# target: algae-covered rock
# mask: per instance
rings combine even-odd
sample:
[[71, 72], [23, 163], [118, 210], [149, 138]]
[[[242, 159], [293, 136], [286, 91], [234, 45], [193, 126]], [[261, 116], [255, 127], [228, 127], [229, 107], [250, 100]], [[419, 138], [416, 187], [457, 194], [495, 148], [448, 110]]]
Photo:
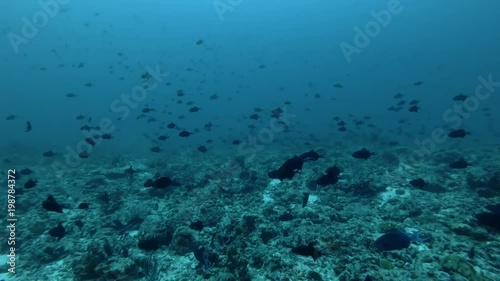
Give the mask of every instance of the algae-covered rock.
[[466, 259], [457, 255], [449, 255], [444, 257], [441, 261], [441, 265], [446, 271], [450, 271], [458, 273], [462, 275], [471, 281], [486, 281], [487, 279], [480, 273], [476, 271], [473, 265], [469, 263]]

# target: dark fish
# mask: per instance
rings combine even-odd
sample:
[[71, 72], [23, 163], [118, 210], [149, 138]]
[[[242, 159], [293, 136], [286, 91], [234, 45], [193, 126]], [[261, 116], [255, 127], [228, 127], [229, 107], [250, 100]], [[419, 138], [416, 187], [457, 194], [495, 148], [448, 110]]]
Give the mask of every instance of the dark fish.
[[209, 150], [205, 147], [207, 146], [202, 145], [197, 148], [197, 150], [200, 152], [205, 153]]
[[321, 251], [317, 250], [314, 246], [312, 242], [310, 242], [307, 246], [305, 245], [301, 245], [291, 249], [292, 253], [299, 255], [306, 256], [310, 256], [314, 259], [312, 260], [316, 260], [322, 255]]
[[309, 193], [303, 193], [302, 206], [303, 207], [305, 207], [307, 205], [309, 197]]
[[305, 162], [311, 161], [315, 161], [319, 159], [321, 157], [318, 153], [313, 150], [309, 150], [311, 151], [302, 154], [298, 157], [301, 159]]
[[167, 126], [167, 128], [172, 129], [176, 127], [176, 124], [175, 124], [171, 122], [171, 124], [170, 122]]
[[113, 138], [111, 134], [107, 133], [104, 134], [100, 136], [102, 139], [105, 139], [109, 140]]
[[415, 112], [415, 113], [419, 111], [420, 107], [418, 105], [414, 105], [412, 106], [408, 109], [410, 113], [411, 112]]
[[375, 155], [377, 154], [369, 151], [365, 148], [361, 148], [363, 149], [357, 151], [352, 154], [352, 157], [359, 159], [365, 159], [365, 160], [369, 158], [370, 156]]
[[158, 146], [156, 146], [152, 148], [151, 147], [150, 151], [153, 152], [157, 153], [161, 151], [160, 147]]
[[416, 105], [420, 102], [417, 100], [413, 100], [409, 102], [409, 105]]
[[82, 202], [84, 203], [80, 203], [77, 208], [80, 209], [84, 209], [84, 210], [88, 209], [90, 204], [88, 203]]
[[500, 213], [482, 212], [477, 214], [476, 213], [475, 217], [477, 220], [479, 225], [483, 225], [494, 228], [497, 230], [500, 230]]
[[185, 95], [182, 89], [178, 89], [180, 90], [177, 90], [177, 95], [176, 93], [177, 96], [181, 97]]
[[25, 132], [28, 132], [32, 130], [32, 126], [30, 122], [28, 121], [27, 120], [26, 128]]
[[136, 173], [136, 170], [133, 169], [131, 165], [129, 168], [125, 169], [124, 173], [129, 175], [132, 176]]
[[149, 179], [145, 182], [144, 187], [151, 187], [157, 189], [162, 189], [168, 187], [173, 184], [173, 182], [170, 178], [166, 177], [160, 177], [159, 179], [153, 180]]
[[467, 135], [470, 135], [471, 133], [466, 131], [462, 129], [459, 129], [451, 131], [448, 135], [451, 138], [463, 138]]
[[192, 134], [190, 132], [186, 131], [181, 131], [178, 135], [181, 137], [188, 137]]
[[189, 225], [190, 228], [197, 231], [202, 231], [204, 227], [203, 223], [199, 220], [198, 220], [194, 222]]
[[85, 142], [93, 146], [97, 145], [96, 144], [96, 143], [93, 138], [89, 138], [91, 137], [87, 138], [86, 137]]
[[154, 109], [147, 107], [144, 108], [140, 111], [143, 113], [149, 113], [155, 111]]
[[338, 83], [333, 85], [335, 86], [333, 87], [337, 88], [341, 88], [345, 87], [341, 84]]
[[80, 130], [89, 131], [93, 128], [87, 125], [83, 125], [85, 126], [80, 127]]
[[77, 95], [73, 93], [67, 93], [65, 96], [70, 98], [77, 97]]
[[82, 221], [81, 220], [77, 220], [76, 222], [75, 220], [75, 225], [79, 228], [81, 229], [84, 225]]
[[347, 124], [343, 121], [341, 121], [336, 124], [339, 126], [344, 126]]
[[400, 106], [402, 106], [406, 104], [406, 101], [402, 100], [401, 100], [395, 105]]
[[418, 178], [418, 179], [411, 180], [410, 183], [412, 186], [416, 187], [421, 188], [425, 187], [426, 183], [422, 178]]
[[473, 259], [475, 256], [475, 247], [471, 247], [467, 253], [467, 255], [469, 259]]
[[285, 161], [279, 169], [269, 172], [268, 175], [270, 178], [282, 180], [285, 179], [292, 179], [296, 172], [302, 170], [303, 162], [304, 161], [297, 156], [294, 156], [294, 157]]
[[78, 115], [76, 118], [76, 120], [82, 120], [86, 118], [86, 116], [82, 115]]
[[342, 126], [343, 127], [339, 127], [338, 130], [338, 131], [343, 132], [347, 131], [346, 127]]
[[236, 139], [237, 140], [233, 140], [232, 143], [234, 145], [238, 145], [242, 142], [241, 141]]
[[500, 214], [500, 204], [496, 204], [494, 205], [490, 205], [486, 206], [486, 210], [487, 208], [490, 212]]
[[89, 151], [84, 151], [78, 154], [80, 158], [85, 159], [87, 159], [90, 155], [91, 154], [87, 152]]
[[250, 115], [250, 117], [248, 118], [255, 120], [257, 120], [261, 117], [259, 115], [255, 113], [255, 114]]
[[197, 112], [202, 108], [200, 108], [196, 106], [192, 107], [189, 109], [189, 112]]
[[392, 97], [395, 99], [401, 99], [404, 95], [402, 93], [398, 93]]
[[414, 83], [415, 86], [419, 86], [423, 84], [423, 82], [422, 81], [418, 81]]
[[290, 221], [294, 219], [292, 218], [294, 218], [292, 214], [288, 212], [286, 212], [284, 213], [278, 217], [278, 220], [281, 221]]
[[370, 275], [367, 275], [364, 280], [365, 281], [372, 281], [372, 279]]
[[450, 168], [455, 169], [464, 169], [468, 167], [469, 165], [469, 164], [466, 160], [462, 159], [459, 160], [454, 162], [450, 164], [449, 165]]
[[24, 168], [26, 169], [22, 169], [19, 173], [22, 175], [29, 175], [33, 173], [33, 171], [28, 168]]
[[9, 120], [14, 120], [16, 117], [16, 115], [10, 115], [6, 117], [6, 120], [11, 121]]
[[157, 238], [153, 237], [148, 239], [143, 239], [138, 242], [138, 248], [142, 250], [149, 251], [154, 251], [159, 249], [160, 248], [160, 244]]
[[58, 212], [59, 213], [63, 213], [62, 210], [62, 206], [58, 203], [56, 202], [55, 198], [51, 195], [50, 194], [46, 200], [42, 202], [42, 207], [48, 211]]
[[212, 94], [214, 95], [211, 95], [209, 99], [212, 100], [217, 100], [219, 98], [217, 94]]
[[158, 137], [158, 140], [164, 141], [168, 139], [168, 136], [162, 135]]
[[201, 40], [201, 39], [197, 41], [196, 44], [197, 45], [202, 45], [204, 42], [204, 40]]
[[84, 85], [89, 88], [90, 88], [94, 86], [94, 84], [90, 82], [88, 82]]
[[395, 232], [390, 232], [383, 235], [377, 239], [374, 243], [374, 247], [379, 251], [388, 251], [404, 249], [409, 247], [411, 242], [410, 237], [406, 233], [399, 231], [393, 231]]
[[337, 183], [339, 179], [338, 177], [341, 172], [339, 168], [336, 165], [325, 170], [325, 173], [327, 173], [316, 180], [317, 185], [323, 186], [332, 185]]
[[62, 239], [65, 235], [65, 230], [62, 224], [60, 223], [59, 222], [58, 226], [53, 228], [49, 230], [49, 234], [50, 236], [58, 238], [58, 240]]
[[460, 94], [454, 97], [453, 98], [454, 101], [465, 101], [468, 97], [468, 96], [463, 94], [463, 93]]
[[38, 182], [37, 180], [33, 180], [32, 179], [28, 180], [24, 185], [24, 188], [29, 189], [35, 187]]
[[50, 151], [43, 153], [43, 156], [46, 157], [52, 157], [56, 155], [54, 152]]

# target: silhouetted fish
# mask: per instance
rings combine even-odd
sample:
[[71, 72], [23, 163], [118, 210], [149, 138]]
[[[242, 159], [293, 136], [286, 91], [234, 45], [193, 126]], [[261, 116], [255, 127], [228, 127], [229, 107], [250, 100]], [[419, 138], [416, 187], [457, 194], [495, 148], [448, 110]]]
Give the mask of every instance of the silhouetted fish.
[[58, 203], [56, 202], [55, 198], [51, 195], [50, 194], [46, 200], [42, 202], [42, 207], [48, 211], [59, 212], [57, 213], [62, 213], [62, 206]]
[[412, 106], [408, 109], [410, 113], [411, 112], [415, 112], [415, 113], [419, 111], [420, 107], [418, 105], [414, 105]]
[[279, 169], [269, 172], [268, 175], [271, 178], [282, 180], [285, 179], [291, 179], [295, 175], [296, 171], [300, 171], [302, 170], [303, 162], [298, 156], [294, 156], [294, 157], [285, 161]]
[[323, 186], [332, 185], [338, 182], [338, 177], [341, 172], [339, 168], [336, 165], [325, 170], [325, 173], [327, 173], [316, 180], [317, 185]]
[[65, 229], [61, 223], [59, 223], [58, 226], [53, 228], [49, 230], [49, 234], [50, 236], [58, 238], [58, 240], [62, 239], [65, 235]]
[[51, 151], [48, 151], [42, 154], [44, 155], [42, 156], [47, 157], [52, 157], [56, 155], [55, 153]]
[[425, 187], [426, 183], [422, 178], [418, 178], [418, 179], [411, 180], [410, 183], [412, 186], [421, 188]]
[[299, 158], [303, 160], [305, 162], [311, 161], [315, 161], [319, 159], [321, 157], [318, 153], [313, 150], [311, 150], [307, 152], [300, 155]]
[[181, 131], [178, 135], [181, 137], [188, 137], [192, 134], [190, 132], [186, 131]]
[[32, 126], [30, 122], [28, 121], [27, 120], [26, 128], [25, 132], [28, 132], [32, 130]]
[[404, 249], [409, 247], [411, 243], [411, 239], [406, 233], [399, 231], [393, 231], [395, 232], [390, 232], [383, 235], [377, 239], [374, 243], [374, 247], [379, 251], [388, 251]]
[[144, 187], [151, 187], [156, 189], [160, 189], [168, 187], [173, 184], [173, 182], [170, 178], [166, 177], [161, 177], [155, 180], [149, 179], [145, 182]]
[[28, 180], [24, 185], [24, 188], [28, 189], [32, 188], [36, 186], [38, 182], [37, 180], [33, 180], [32, 179]]
[[316, 260], [322, 255], [321, 251], [317, 250], [312, 242], [310, 242], [307, 246], [305, 245], [301, 245], [291, 249], [292, 253], [304, 256], [310, 256], [314, 259], [312, 260]]
[[22, 175], [29, 175], [33, 173], [33, 171], [28, 168], [26, 168], [21, 170], [18, 172]]
[[363, 149], [357, 151], [352, 154], [352, 157], [359, 159], [365, 159], [365, 160], [369, 158], [370, 156], [375, 155], [377, 154], [369, 151], [365, 148], [361, 148]]
[[465, 101], [468, 97], [468, 96], [463, 94], [463, 93], [460, 94], [454, 97], [453, 98], [454, 101]]
[[469, 135], [472, 133], [466, 131], [462, 129], [459, 129], [451, 131], [448, 135], [451, 138], [463, 138], [467, 135]]
[[450, 164], [449, 165], [450, 168], [455, 169], [464, 169], [468, 167], [469, 165], [469, 164], [466, 160], [462, 159], [459, 160], [454, 162]]
[[209, 150], [205, 147], [207, 146], [202, 145], [197, 148], [197, 150], [200, 152], [205, 153]]

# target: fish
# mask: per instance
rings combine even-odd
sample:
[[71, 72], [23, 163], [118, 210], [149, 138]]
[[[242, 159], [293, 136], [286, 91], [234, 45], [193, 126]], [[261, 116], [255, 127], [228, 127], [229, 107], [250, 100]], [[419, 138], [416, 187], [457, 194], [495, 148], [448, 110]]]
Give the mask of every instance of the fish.
[[154, 146], [156, 147], [153, 147], [149, 150], [152, 152], [159, 153], [161, 150], [159, 146]]
[[299, 158], [303, 160], [305, 162], [311, 161], [315, 161], [319, 159], [322, 156], [318, 154], [318, 153], [313, 150], [311, 150], [307, 152], [300, 155], [299, 154]]
[[347, 124], [343, 121], [341, 121], [337, 123], [337, 126], [341, 126], [342, 127], [346, 125]]
[[197, 149], [199, 152], [205, 153], [209, 150], [205, 147], [207, 146], [202, 145], [200, 146], [198, 146]]
[[163, 141], [167, 140], [168, 138], [168, 136], [162, 135], [158, 137], [158, 140]]
[[191, 133], [187, 131], [181, 131], [178, 135], [181, 137], [188, 137], [193, 133]]
[[172, 129], [176, 127], [176, 126], [177, 125], [172, 122], [170, 122], [167, 126], [167, 128]]
[[90, 82], [88, 82], [84, 85], [89, 88], [90, 88], [94, 86], [94, 84]]
[[255, 113], [255, 114], [250, 115], [249, 118], [254, 120], [258, 120], [260, 117], [260, 115], [259, 115]]
[[415, 187], [422, 188], [426, 186], [426, 182], [422, 178], [418, 178], [418, 179], [411, 180], [410, 183], [411, 185]]
[[13, 114], [9, 115], [6, 117], [6, 120], [10, 121], [15, 119], [16, 117], [16, 115], [11, 115]]
[[373, 244], [376, 249], [381, 252], [386, 251], [401, 250], [409, 247], [411, 243], [410, 237], [405, 233], [401, 231], [394, 231], [385, 234], [378, 238]]
[[202, 231], [204, 227], [203, 223], [199, 220], [198, 220], [194, 222], [189, 225], [189, 229], [190, 228], [197, 231]]
[[373, 281], [370, 275], [367, 275], [364, 280], [365, 281]]
[[340, 175], [341, 171], [336, 165], [325, 170], [325, 175], [324, 175], [320, 177], [316, 180], [316, 184], [322, 186], [332, 185], [337, 183], [339, 179], [338, 176]]
[[461, 94], [457, 95], [452, 98], [453, 101], [464, 101], [470, 96], [464, 95], [462, 92]]
[[466, 131], [463, 129], [459, 129], [451, 131], [448, 135], [449, 138], [463, 138], [467, 135], [470, 135], [471, 133]]
[[338, 131], [343, 132], [347, 131], [346, 127], [342, 126], [343, 127], [339, 127], [338, 130]]
[[408, 110], [410, 111], [408, 112], [413, 112], [417, 113], [419, 111], [420, 107], [418, 105], [415, 105], [411, 106]]
[[29, 175], [33, 173], [33, 171], [28, 168], [26, 168], [21, 170], [18, 172], [22, 175]]
[[292, 253], [299, 255], [306, 256], [310, 256], [314, 259], [312, 260], [317, 260], [322, 255], [321, 251], [320, 251], [314, 247], [314, 243], [312, 242], [310, 242], [307, 246], [305, 245], [300, 245], [294, 248], [291, 249]]
[[234, 145], [238, 145], [242, 142], [240, 140], [236, 139], [232, 141], [232, 144]]
[[345, 87], [341, 84], [338, 83], [333, 85], [335, 86], [333, 87], [338, 88], [343, 88]]
[[217, 94], [214, 94], [210, 96], [209, 99], [212, 100], [217, 100], [219, 98]]
[[89, 157], [90, 155], [91, 154], [87, 152], [89, 151], [85, 151], [81, 152], [78, 154], [80, 158], [85, 159]]
[[367, 160], [370, 156], [375, 155], [377, 154], [369, 151], [365, 148], [361, 148], [363, 149], [357, 151], [352, 154], [352, 158], [353, 157], [357, 159], [363, 159]]
[[84, 210], [88, 209], [90, 204], [88, 203], [83, 202], [79, 204], [77, 208], [80, 209], [84, 209]]
[[418, 81], [414, 83], [415, 86], [419, 86], [425, 83], [421, 82], [423, 81]]
[[126, 169], [125, 168], [124, 173], [130, 175], [132, 177], [137, 171], [132, 168], [132, 166], [128, 166], [130, 167]]
[[194, 106], [190, 108], [189, 111], [189, 112], [194, 113], [192, 112], [197, 112], [202, 108], [196, 107], [198, 106]]
[[309, 199], [309, 195], [311, 194], [307, 193], [303, 193], [302, 207], [304, 208], [307, 204]]
[[75, 223], [76, 226], [81, 229], [84, 225], [82, 221], [80, 220], [76, 220]]
[[71, 93], [67, 93], [65, 96], [69, 98], [73, 98], [78, 96], [74, 93], [70, 92]]
[[32, 188], [36, 186], [38, 182], [37, 180], [33, 180], [32, 179], [28, 180], [24, 185], [24, 188], [28, 189]]
[[395, 99], [401, 99], [404, 95], [402, 93], [398, 93], [392, 97]]
[[486, 212], [482, 212], [475, 215], [476, 220], [477, 220], [479, 225], [486, 226], [493, 228], [497, 230], [500, 230], [500, 213]]
[[292, 214], [288, 212], [286, 212], [284, 213], [278, 217], [278, 221], [290, 221], [294, 219], [292, 218], [294, 218]]
[[173, 182], [169, 177], [161, 177], [155, 180], [149, 179], [144, 183], [144, 187], [151, 187], [157, 189], [162, 189], [170, 186], [174, 183]]
[[96, 144], [96, 143], [93, 138], [89, 138], [91, 137], [87, 138], [86, 137], [85, 142], [93, 146], [97, 145]]
[[199, 39], [196, 43], [196, 45], [202, 45], [204, 42], [204, 40]]
[[53, 228], [49, 230], [49, 234], [50, 236], [58, 238], [57, 240], [58, 240], [62, 239], [65, 235], [65, 229], [61, 223], [59, 223], [58, 226]]
[[32, 130], [32, 126], [29, 120], [28, 122], [27, 120], [26, 124], [26, 128], [25, 132], [28, 132]]
[[449, 167], [453, 169], [463, 169], [467, 168], [470, 164], [465, 160], [464, 159], [460, 159], [460, 160], [453, 162], [449, 164]]
[[154, 112], [155, 110], [151, 108], [147, 107], [144, 108], [140, 111], [143, 113], [147, 113]]
[[409, 105], [416, 105], [421, 101], [415, 100], [413, 100], [409, 102]]
[[58, 203], [56, 202], [55, 198], [51, 195], [50, 194], [46, 200], [42, 202], [42, 206], [45, 210], [54, 212], [63, 213], [62, 210], [62, 206]]
[[51, 151], [48, 151], [42, 154], [44, 157], [52, 157], [56, 155], [55, 153]]
[[296, 172], [302, 170], [303, 162], [302, 158], [301, 160], [296, 154], [293, 158], [287, 160], [281, 165], [279, 169], [275, 170], [272, 171], [268, 173], [268, 177], [275, 179], [283, 180], [284, 179], [292, 179]]
[[111, 134], [107, 133], [104, 134], [100, 136], [103, 140], [104, 139], [109, 140], [113, 138]]

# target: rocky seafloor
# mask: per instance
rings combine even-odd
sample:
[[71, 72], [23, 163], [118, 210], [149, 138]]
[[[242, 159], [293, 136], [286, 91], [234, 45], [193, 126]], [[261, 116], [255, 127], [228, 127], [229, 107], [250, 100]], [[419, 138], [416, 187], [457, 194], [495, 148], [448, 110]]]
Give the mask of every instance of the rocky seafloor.
[[[354, 159], [346, 152], [359, 148], [333, 147], [315, 148], [324, 155], [319, 160], [304, 163], [303, 170], [290, 179], [281, 181], [270, 179], [266, 174], [281, 165], [287, 159], [310, 149], [292, 150], [267, 148], [253, 157], [191, 153], [160, 159], [120, 156], [90, 158], [84, 164], [63, 174], [55, 172], [44, 161], [32, 166], [31, 161], [20, 158], [15, 162], [16, 169], [30, 168], [35, 172], [18, 180], [17, 265], [16, 275], [2, 273], [4, 280], [229, 280], [340, 280], [345, 281], [364, 280], [368, 274], [374, 280], [500, 280], [500, 233], [493, 229], [479, 225], [474, 216], [488, 205], [500, 203], [500, 148], [496, 146], [475, 147], [468, 150], [446, 150], [434, 152], [426, 161], [411, 161], [406, 158], [412, 148], [392, 147], [379, 148], [377, 155], [367, 160]], [[427, 239], [401, 250], [381, 252], [374, 250], [373, 242], [383, 234], [394, 230], [419, 231]], [[342, 169], [339, 182], [332, 186], [318, 187], [315, 180], [334, 164]], [[293, 254], [290, 250], [300, 244], [310, 242], [323, 253], [318, 259]], [[179, 183], [164, 189], [144, 188], [146, 180], [166, 175]], [[48, 212], [40, 206], [50, 193], [63, 207], [63, 213]], [[448, 164], [465, 154], [472, 165], [465, 169], [449, 169]], [[65, 236], [59, 239], [48, 234], [59, 223], [65, 227]], [[427, 187], [415, 188], [408, 181], [420, 177], [429, 183]], [[39, 180], [36, 187], [26, 190], [21, 186], [29, 179]], [[138, 244], [153, 240], [156, 246], [149, 250], [141, 249]], [[204, 248], [203, 263], [193, 252]], [[303, 193], [310, 193], [307, 205], [302, 207]], [[76, 208], [82, 202], [90, 203], [88, 210]], [[130, 166], [136, 171], [133, 175], [123, 172]], [[5, 242], [0, 249], [7, 252]]]

